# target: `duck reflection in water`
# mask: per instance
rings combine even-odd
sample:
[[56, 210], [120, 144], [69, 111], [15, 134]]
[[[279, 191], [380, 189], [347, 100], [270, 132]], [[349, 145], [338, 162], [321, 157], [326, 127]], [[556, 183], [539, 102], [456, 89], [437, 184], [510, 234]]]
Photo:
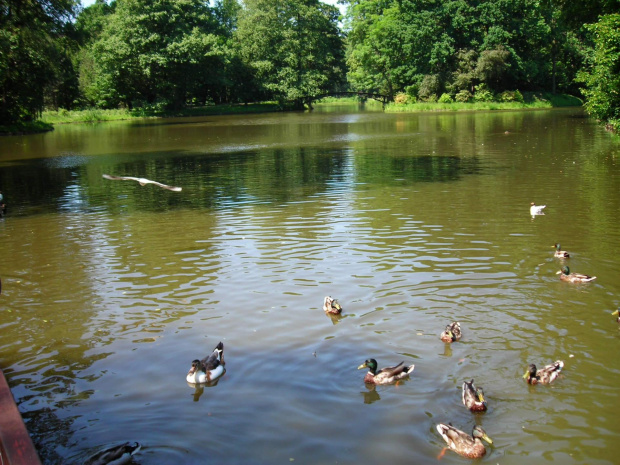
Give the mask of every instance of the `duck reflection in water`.
[[452, 357], [453, 353], [452, 348], [452, 344], [448, 343], [445, 343], [444, 346], [444, 353], [439, 355], [443, 355], [445, 357]]
[[192, 395], [194, 402], [198, 402], [200, 398], [204, 393], [206, 387], [208, 388], [217, 386], [221, 378], [221, 377], [207, 383], [193, 383], [187, 382], [188, 386], [196, 389]]
[[366, 404], [371, 404], [380, 400], [381, 400], [381, 398], [378, 392], [377, 393], [376, 385], [367, 384], [366, 387], [367, 391], [363, 391], [359, 393], [363, 395], [365, 405]]

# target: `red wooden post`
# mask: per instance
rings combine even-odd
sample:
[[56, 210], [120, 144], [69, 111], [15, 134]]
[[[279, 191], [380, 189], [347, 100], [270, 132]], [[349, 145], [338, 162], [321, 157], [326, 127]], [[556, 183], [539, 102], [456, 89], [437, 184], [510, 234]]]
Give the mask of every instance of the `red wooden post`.
[[0, 463], [7, 465], [42, 465], [24, 423], [2, 371], [0, 369]]

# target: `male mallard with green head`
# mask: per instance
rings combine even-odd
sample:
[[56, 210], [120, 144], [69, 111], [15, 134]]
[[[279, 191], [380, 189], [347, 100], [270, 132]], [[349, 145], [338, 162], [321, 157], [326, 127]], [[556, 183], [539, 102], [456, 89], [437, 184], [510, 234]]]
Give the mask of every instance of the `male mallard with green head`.
[[473, 379], [469, 382], [465, 381], [462, 386], [462, 402], [470, 411], [475, 412], [482, 412], [487, 410], [487, 405], [482, 388], [474, 386], [474, 381]]
[[219, 342], [212, 353], [207, 357], [201, 360], [197, 359], [193, 361], [190, 369], [186, 377], [187, 382], [195, 384], [206, 383], [210, 383], [224, 374], [225, 370], [224, 366], [225, 364], [223, 353], [223, 343]]
[[538, 370], [535, 364], [530, 364], [527, 370], [523, 376], [523, 378], [527, 380], [528, 384], [550, 384], [558, 377], [564, 365], [563, 361], [559, 360]]
[[326, 296], [324, 299], [324, 304], [323, 308], [326, 313], [339, 315], [342, 311], [342, 308], [340, 304], [335, 299], [330, 296]]
[[566, 258], [570, 258], [570, 254], [568, 252], [561, 250], [561, 245], [557, 242], [553, 247], [556, 249], [554, 255], [555, 258], [565, 259]]
[[363, 364], [358, 367], [358, 369], [369, 368], [364, 378], [365, 383], [378, 385], [383, 384], [388, 384], [406, 377], [414, 370], [414, 365], [405, 366], [403, 362], [393, 367], [384, 368], [377, 371], [377, 364], [376, 360], [371, 358], [366, 360]]
[[596, 276], [592, 276], [576, 273], [571, 273], [568, 266], [564, 266], [555, 274], [560, 274], [560, 278], [561, 280], [573, 283], [585, 283], [590, 282], [596, 279]]
[[611, 314], [617, 317], [617, 322], [620, 323], [620, 308], [616, 310]]
[[440, 338], [443, 342], [449, 343], [454, 342], [460, 340], [462, 336], [460, 323], [456, 321], [447, 325], [445, 330], [441, 333]]
[[471, 436], [464, 432], [454, 427], [450, 424], [443, 424], [441, 423], [436, 426], [437, 430], [447, 444], [450, 449], [462, 456], [469, 458], [480, 458], [486, 454], [486, 450], [482, 442], [482, 438], [490, 444], [493, 443], [484, 430], [478, 425], [474, 426]]

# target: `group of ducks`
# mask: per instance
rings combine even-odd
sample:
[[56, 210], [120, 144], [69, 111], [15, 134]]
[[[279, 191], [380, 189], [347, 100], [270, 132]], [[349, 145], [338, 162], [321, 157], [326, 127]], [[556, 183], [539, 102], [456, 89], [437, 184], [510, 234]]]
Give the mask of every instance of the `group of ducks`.
[[[560, 274], [560, 279], [564, 281], [576, 283], [593, 281], [597, 277], [576, 273], [571, 273], [568, 266], [565, 264], [557, 274]], [[547, 205], [536, 205], [535, 202], [531, 202], [530, 207], [530, 213], [533, 218], [539, 215], [544, 215], [544, 210]], [[554, 256], [561, 259], [565, 259], [571, 257], [568, 252], [561, 250], [561, 245], [557, 242], [554, 246], [556, 249]]]
[[[480, 458], [486, 454], [486, 449], [482, 441], [492, 444], [492, 440], [480, 425], [475, 425], [470, 435], [449, 424], [440, 423], [435, 426], [437, 430], [450, 449], [462, 456], [469, 458]], [[370, 384], [390, 384], [404, 378], [414, 371], [414, 365], [405, 366], [403, 362], [395, 366], [378, 370], [376, 360], [371, 358], [365, 361], [358, 369], [368, 368], [363, 382]], [[559, 360], [538, 369], [535, 364], [530, 364], [523, 377], [528, 384], [549, 384], [556, 380], [564, 365], [564, 361]], [[476, 387], [473, 379], [462, 384], [462, 402], [471, 412], [483, 412], [487, 410], [487, 405], [482, 387]], [[440, 339], [447, 344], [459, 341], [462, 337], [460, 322], [456, 321], [447, 325], [445, 329], [440, 335]], [[565, 264], [559, 273], [561, 280], [574, 283], [593, 281], [596, 277], [571, 272]], [[342, 311], [342, 306], [330, 296], [324, 298], [323, 310], [328, 314], [339, 315]], [[562, 250], [560, 244], [556, 242], [554, 257], [562, 259], [570, 258], [570, 254]], [[531, 211], [533, 215], [536, 208], [539, 213], [545, 206], [537, 207], [532, 202]], [[614, 312], [620, 324], [620, 309]]]
[[[487, 454], [483, 441], [493, 444], [492, 440], [480, 425], [474, 426], [471, 435], [449, 424], [438, 423], [436, 429], [449, 448], [460, 455], [469, 458], [479, 458]], [[215, 384], [225, 372], [224, 349], [223, 343], [219, 342], [211, 353], [201, 360], [193, 360], [189, 371], [186, 376], [186, 382], [193, 384]], [[368, 384], [379, 385], [391, 384], [408, 376], [414, 371], [415, 365], [406, 365], [402, 362], [395, 366], [378, 369], [378, 362], [373, 358], [369, 358], [357, 369], [368, 369], [363, 381]], [[88, 465], [117, 464], [128, 463], [134, 454], [140, 450], [140, 443], [126, 443], [106, 450], [91, 458]], [[530, 364], [523, 377], [529, 384], [549, 384], [556, 380], [564, 365], [563, 361], [559, 360], [538, 369], [535, 364]], [[462, 404], [472, 412], [483, 412], [487, 410], [487, 405], [482, 388], [475, 386], [473, 379], [462, 383]], [[456, 321], [450, 323], [440, 335], [440, 339], [446, 343], [458, 342], [462, 337], [460, 322]], [[574, 283], [590, 282], [597, 278], [577, 273], [570, 273], [569, 267], [564, 265], [558, 273], [561, 280]], [[323, 304], [324, 313], [331, 315], [340, 315], [343, 309], [336, 299], [326, 295]], [[556, 242], [554, 257], [561, 259], [568, 259], [571, 254], [562, 250], [560, 244]], [[545, 206], [537, 206], [532, 202], [530, 210], [532, 216], [542, 213]], [[614, 312], [620, 324], [620, 309]], [[113, 178], [103, 175], [109, 179]]]

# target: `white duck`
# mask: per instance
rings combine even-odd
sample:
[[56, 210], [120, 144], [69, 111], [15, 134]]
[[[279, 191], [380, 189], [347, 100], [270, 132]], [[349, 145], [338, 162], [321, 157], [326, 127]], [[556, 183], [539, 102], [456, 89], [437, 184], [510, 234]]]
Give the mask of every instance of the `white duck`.
[[225, 363], [223, 353], [224, 348], [222, 342], [219, 342], [212, 353], [207, 357], [201, 360], [194, 360], [186, 378], [187, 382], [195, 384], [206, 383], [214, 381], [225, 373]]
[[538, 205], [538, 206], [533, 202], [531, 202], [530, 207], [530, 212], [531, 216], [541, 215], [545, 215], [543, 211], [545, 207], [546, 209], [546, 205]]

